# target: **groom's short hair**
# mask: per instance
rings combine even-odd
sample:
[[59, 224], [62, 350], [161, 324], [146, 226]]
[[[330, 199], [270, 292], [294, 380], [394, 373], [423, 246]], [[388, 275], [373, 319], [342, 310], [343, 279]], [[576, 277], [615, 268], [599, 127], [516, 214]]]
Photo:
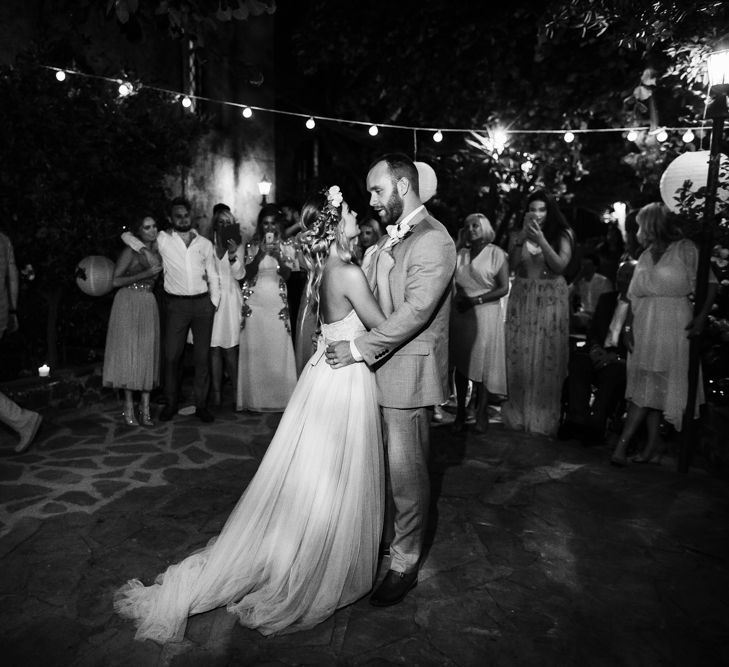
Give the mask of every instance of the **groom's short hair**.
[[419, 197], [419, 177], [417, 169], [414, 163], [408, 156], [403, 153], [387, 153], [375, 160], [370, 167], [370, 171], [377, 163], [385, 162], [387, 165], [394, 185], [400, 178], [407, 178], [415, 194]]

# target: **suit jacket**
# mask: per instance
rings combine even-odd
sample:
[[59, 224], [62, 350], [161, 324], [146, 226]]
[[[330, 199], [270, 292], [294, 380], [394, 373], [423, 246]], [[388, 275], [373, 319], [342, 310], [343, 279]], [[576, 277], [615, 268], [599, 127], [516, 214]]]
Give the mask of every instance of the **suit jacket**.
[[[410, 234], [394, 245], [392, 251], [395, 262], [388, 279], [395, 311], [382, 324], [356, 339], [355, 344], [367, 364], [375, 369], [380, 405], [394, 408], [412, 408], [433, 405], [443, 402], [448, 396], [448, 330], [450, 310], [450, 286], [456, 263], [455, 245], [444, 226], [424, 210], [413, 222], [414, 226]], [[389, 238], [385, 236], [380, 242], [379, 251]]]
[[[594, 344], [596, 344], [603, 348], [608, 331], [618, 302], [619, 291], [612, 291], [601, 294], [598, 300], [591, 322], [587, 337], [587, 349]], [[619, 341], [617, 351], [624, 359], [627, 354], [627, 350], [624, 345], [621, 334]]]

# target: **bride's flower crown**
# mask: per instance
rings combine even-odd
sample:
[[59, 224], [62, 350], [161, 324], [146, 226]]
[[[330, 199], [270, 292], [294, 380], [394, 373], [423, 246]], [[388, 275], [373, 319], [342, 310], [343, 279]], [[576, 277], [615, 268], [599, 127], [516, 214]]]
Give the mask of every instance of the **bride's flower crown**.
[[343, 195], [338, 185], [333, 185], [321, 191], [326, 197], [326, 203], [316, 217], [310, 228], [310, 232], [313, 237], [324, 238], [327, 242], [331, 242], [335, 238], [337, 226], [341, 217], [341, 207], [343, 200]]

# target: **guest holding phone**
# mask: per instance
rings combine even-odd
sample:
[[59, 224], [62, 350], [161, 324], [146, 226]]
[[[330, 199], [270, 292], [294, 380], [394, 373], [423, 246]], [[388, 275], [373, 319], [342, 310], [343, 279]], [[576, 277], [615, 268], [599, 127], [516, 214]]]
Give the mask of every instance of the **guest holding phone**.
[[243, 301], [240, 339], [236, 409], [266, 412], [284, 411], [297, 380], [286, 286], [295, 258], [293, 245], [282, 244], [284, 217], [276, 204], [267, 204], [259, 213], [256, 235], [250, 244], [242, 292]]
[[238, 373], [238, 350], [240, 334], [242, 299], [239, 281], [245, 277], [246, 269], [239, 225], [230, 210], [221, 208], [214, 213], [212, 223], [215, 258], [221, 283], [221, 300], [213, 321], [210, 356], [211, 368], [211, 392], [212, 404], [217, 407], [221, 405], [223, 371], [224, 367], [235, 389]]

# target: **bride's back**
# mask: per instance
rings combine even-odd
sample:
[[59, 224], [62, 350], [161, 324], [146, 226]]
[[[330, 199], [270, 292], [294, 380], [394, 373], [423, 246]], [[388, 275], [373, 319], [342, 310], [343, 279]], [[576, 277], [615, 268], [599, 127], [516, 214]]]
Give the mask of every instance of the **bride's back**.
[[319, 291], [320, 309], [320, 318], [323, 323], [330, 323], [338, 321], [346, 317], [353, 308], [353, 304], [345, 294], [346, 286], [349, 282], [347, 274], [351, 271], [361, 271], [357, 266], [343, 262], [337, 258], [330, 257], [324, 267]]

